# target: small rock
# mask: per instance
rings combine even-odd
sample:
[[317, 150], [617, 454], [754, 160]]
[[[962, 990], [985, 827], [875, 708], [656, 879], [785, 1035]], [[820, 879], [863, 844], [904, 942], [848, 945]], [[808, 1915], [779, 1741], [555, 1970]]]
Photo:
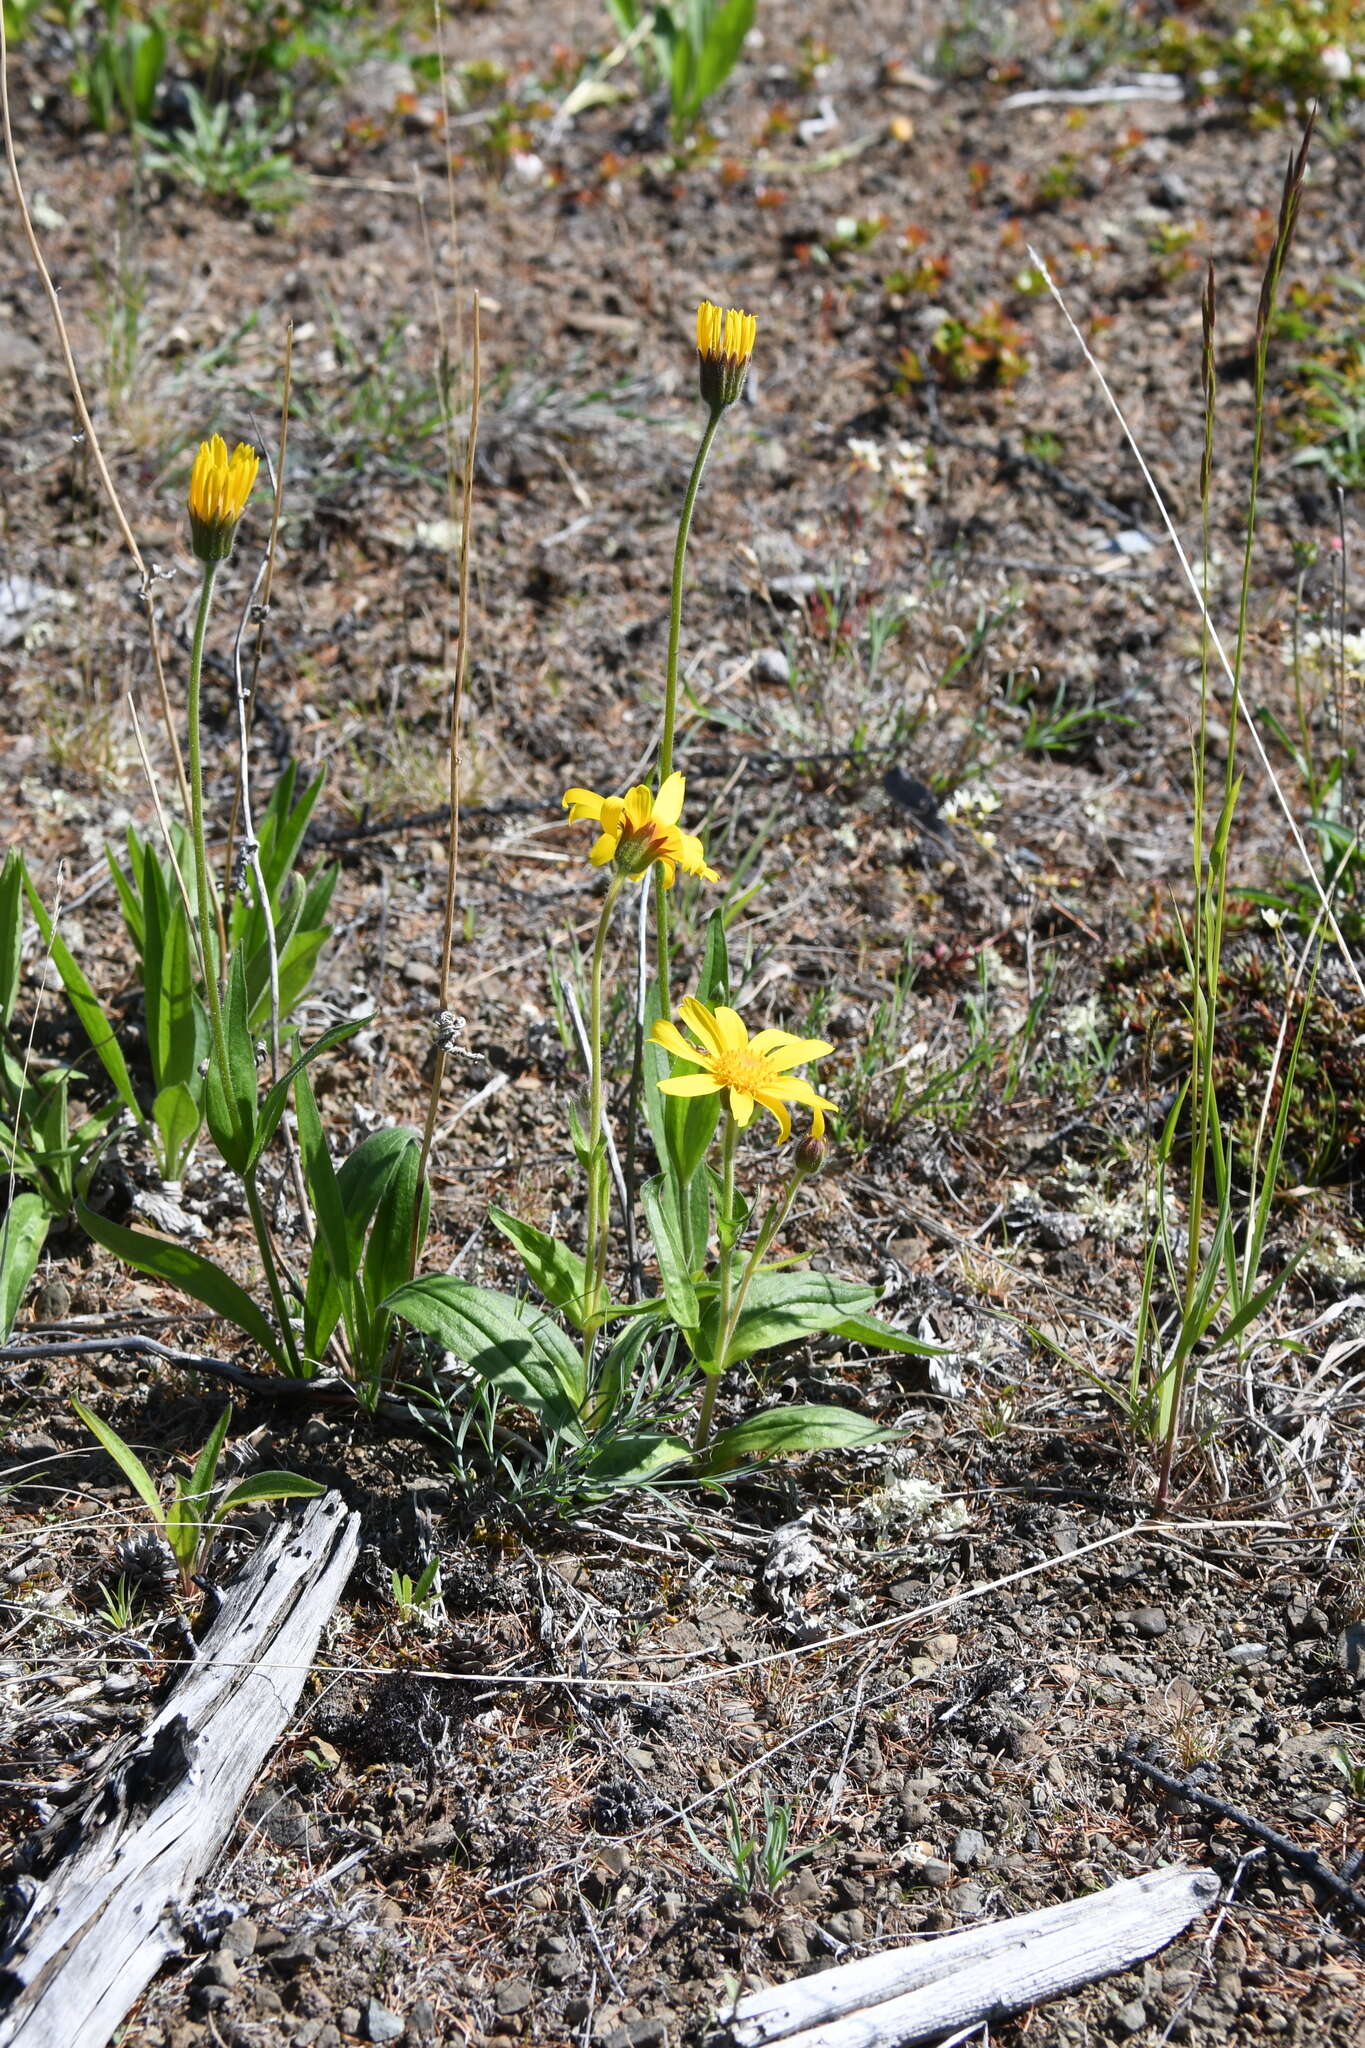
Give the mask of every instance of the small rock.
[[980, 1831], [972, 1829], [962, 1829], [957, 1836], [950, 1851], [953, 1864], [960, 1870], [975, 1868], [986, 1860], [988, 1847], [985, 1837]]
[[406, 2020], [372, 1997], [366, 2004], [363, 2017], [365, 2039], [372, 2043], [388, 2043], [401, 2037], [406, 2030]]
[[258, 1924], [250, 1918], [244, 1916], [229, 1923], [222, 1933], [219, 1945], [220, 1952], [225, 1951], [239, 1961], [249, 1958], [256, 1950], [260, 1930]]
[[514, 1979], [500, 1986], [495, 1995], [495, 2009], [500, 2017], [507, 2018], [526, 2011], [534, 2001], [534, 1990], [530, 1983], [523, 1979]]
[[790, 678], [790, 666], [786, 655], [778, 648], [763, 648], [756, 653], [753, 663], [753, 675], [757, 681], [771, 684], [786, 685]]
[[423, 1997], [415, 2000], [408, 2017], [408, 2032], [418, 2040], [434, 2039], [436, 2019], [435, 2008], [429, 2000]]
[[803, 604], [806, 599], [816, 594], [820, 586], [820, 579], [811, 573], [779, 576], [771, 580], [768, 587], [772, 597], [776, 602], [795, 608]]
[[1116, 2024], [1125, 2034], [1134, 2035], [1140, 2032], [1147, 2026], [1148, 2017], [1145, 2005], [1141, 1998], [1135, 1998], [1118, 2009], [1114, 2016]]
[[866, 1926], [864, 1914], [857, 1908], [831, 1915], [827, 1923], [830, 1931], [842, 1942], [852, 1945], [861, 1944], [865, 1938]]
[[338, 2017], [340, 2029], [343, 2034], [359, 2035], [361, 2023], [361, 2013], [359, 2008], [349, 2006], [341, 2009]]
[[197, 1981], [203, 1986], [218, 1986], [225, 1990], [235, 1989], [240, 1980], [240, 1970], [237, 1962], [231, 1954], [220, 1951], [202, 1966]]
[[284, 2012], [284, 2003], [280, 1994], [267, 1984], [258, 1984], [252, 1988], [250, 2000], [253, 2011], [258, 2015], [264, 2017], [277, 2017]]
[[1138, 1609], [1129, 1617], [1138, 1636], [1148, 1640], [1155, 1640], [1166, 1633], [1168, 1626], [1168, 1620], [1164, 1611], [1158, 1607], [1147, 1606]]
[[952, 1865], [948, 1862], [936, 1857], [926, 1860], [920, 1868], [919, 1875], [923, 1882], [937, 1889], [945, 1888], [952, 1880], [953, 1872]]
[[774, 1938], [774, 1944], [778, 1955], [786, 1961], [795, 1964], [806, 1964], [809, 1960], [809, 1949], [805, 1934], [799, 1922], [788, 1920], [780, 1923]]
[[1342, 1631], [1338, 1645], [1338, 1661], [1340, 1669], [1358, 1684], [1365, 1685], [1365, 1622], [1357, 1622], [1348, 1626]]
[[1259, 1661], [1267, 1655], [1269, 1646], [1263, 1643], [1239, 1643], [1230, 1647], [1227, 1652], [1228, 1661], [1239, 1666], [1248, 1665]]
[[982, 1887], [974, 1883], [965, 1883], [953, 1889], [952, 1904], [960, 1918], [977, 1918], [986, 1910], [986, 1896]]

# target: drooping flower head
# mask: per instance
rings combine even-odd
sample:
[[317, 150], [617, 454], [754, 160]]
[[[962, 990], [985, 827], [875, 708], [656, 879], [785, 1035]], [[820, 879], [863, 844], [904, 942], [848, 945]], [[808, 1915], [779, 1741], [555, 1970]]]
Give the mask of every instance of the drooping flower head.
[[817, 1039], [803, 1039], [775, 1028], [764, 1029], [751, 1040], [744, 1022], [733, 1009], [719, 1005], [714, 1011], [690, 996], [679, 1005], [679, 1016], [699, 1043], [692, 1046], [673, 1023], [661, 1019], [653, 1027], [650, 1038], [675, 1057], [703, 1070], [695, 1073], [675, 1074], [659, 1083], [662, 1092], [680, 1096], [696, 1096], [725, 1091], [729, 1112], [738, 1126], [747, 1126], [759, 1106], [775, 1115], [783, 1142], [791, 1135], [788, 1103], [811, 1109], [811, 1137], [823, 1138], [825, 1110], [834, 1110], [837, 1105], [817, 1095], [808, 1080], [792, 1074], [789, 1069], [830, 1054], [833, 1045]]
[[570, 788], [561, 799], [573, 823], [587, 818], [600, 825], [600, 833], [588, 856], [594, 865], [613, 864], [625, 876], [639, 881], [656, 862], [661, 867], [665, 887], [672, 887], [677, 868], [711, 883], [719, 879], [717, 872], [705, 863], [700, 839], [678, 828], [686, 782], [682, 773], [668, 775], [656, 797], [645, 784], [632, 787], [625, 796], [602, 797], [582, 788]]
[[188, 495], [192, 547], [197, 558], [206, 563], [220, 562], [230, 556], [235, 532], [257, 478], [260, 457], [249, 444], [238, 443], [230, 455], [222, 435], [215, 434], [199, 446], [191, 472]]
[[740, 396], [755, 343], [757, 323], [755, 316], [734, 308], [725, 310], [707, 300], [698, 307], [697, 332], [701, 394], [708, 405], [717, 411], [735, 403]]

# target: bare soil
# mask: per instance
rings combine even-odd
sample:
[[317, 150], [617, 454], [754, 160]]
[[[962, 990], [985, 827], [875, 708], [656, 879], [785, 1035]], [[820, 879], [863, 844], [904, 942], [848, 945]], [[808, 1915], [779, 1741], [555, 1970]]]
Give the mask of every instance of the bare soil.
[[[11, 53], [18, 156], [104, 447], [157, 588], [177, 704], [196, 587], [181, 508], [188, 451], [212, 427], [274, 445], [286, 322], [295, 344], [288, 494], [254, 745], [258, 789], [290, 759], [329, 777], [309, 855], [342, 861], [335, 931], [303, 1023], [376, 1015], [318, 1080], [338, 1140], [383, 1120], [420, 1121], [438, 975], [447, 661], [456, 624], [437, 366], [447, 347], [467, 401], [471, 290], [480, 290], [483, 379], [455, 988], [474, 1055], [450, 1086], [427, 1263], [513, 1285], [489, 1199], [569, 1236], [580, 1226], [565, 1117], [581, 1077], [550, 997], [594, 923], [599, 884], [558, 804], [568, 783], [618, 789], [648, 770], [660, 705], [673, 522], [700, 426], [690, 325], [703, 295], [755, 310], [760, 338], [745, 403], [726, 419], [698, 506], [684, 620], [685, 768], [716, 866], [762, 888], [734, 925], [741, 1008], [836, 1041], [820, 1080], [849, 1111], [830, 1165], [802, 1191], [782, 1248], [886, 1288], [885, 1313], [948, 1347], [934, 1368], [815, 1344], [767, 1369], [760, 1397], [842, 1400], [901, 1433], [875, 1452], [783, 1462], [726, 1490], [668, 1489], [594, 1505], [325, 1411], [254, 1396], [235, 1417], [241, 1455], [334, 1484], [364, 1515], [364, 1554], [291, 1734], [253, 1795], [177, 1963], [129, 2018], [122, 2048], [699, 2041], [729, 1989], [1054, 1900], [1185, 1856], [1226, 1876], [1228, 1909], [1138, 1971], [996, 2029], [1000, 2042], [1355, 2042], [1365, 2019], [1362, 1919], [1248, 1834], [1238, 1812], [1358, 1872], [1365, 1764], [1357, 1068], [1365, 1020], [1345, 968], [1325, 969], [1317, 1093], [1296, 1129], [1266, 1267], [1312, 1244], [1243, 1358], [1209, 1357], [1169, 1521], [1151, 1522], [1154, 1458], [1122, 1416], [1147, 1230], [1152, 1140], [1172, 1102], [1183, 1042], [1172, 904], [1187, 900], [1199, 623], [1139, 468], [1028, 255], [1036, 246], [1109, 376], [1190, 550], [1198, 553], [1202, 271], [1217, 263], [1220, 406], [1208, 568], [1214, 616], [1232, 632], [1244, 534], [1255, 308], [1293, 128], [1195, 98], [1012, 108], [1011, 93], [1058, 82], [1046, 9], [932, 63], [948, 8], [781, 6], [713, 111], [714, 148], [675, 160], [659, 108], [635, 96], [556, 120], [582, 51], [607, 45], [599, 9], [499, 0], [448, 24], [448, 62], [502, 64], [509, 78], [444, 128], [420, 33], [300, 104], [301, 203], [268, 222], [135, 175], [127, 139], [81, 128], [56, 30]], [[180, 1655], [170, 1593], [148, 1582], [134, 1638], [113, 1636], [97, 1605], [138, 1506], [68, 1411], [79, 1392], [161, 1469], [196, 1453], [223, 1399], [210, 1381], [119, 1346], [130, 1333], [252, 1364], [233, 1339], [70, 1235], [57, 1235], [5, 1366], [4, 1823], [15, 1847], [159, 1699]], [[96, 987], [139, 1019], [102, 848], [150, 808], [125, 697], [167, 772], [135, 582], [73, 415], [50, 320], [19, 233], [0, 248], [4, 576], [48, 591], [0, 648], [0, 810]], [[1249, 617], [1248, 700], [1292, 721], [1291, 637], [1358, 629], [1359, 507], [1295, 459], [1288, 355], [1275, 372]], [[1342, 119], [1317, 137], [1290, 279], [1329, 291], [1361, 246], [1362, 132]], [[1231, 1063], [1248, 1073], [1278, 1025], [1275, 934], [1238, 902]], [[1297, 860], [1269, 777], [1245, 742], [1235, 888], [1283, 886]], [[794, 1872], [744, 1896], [724, 1874], [727, 1803], [761, 1836], [766, 1800], [791, 1809]], [[209, 690], [215, 805], [231, 803], [228, 636], [255, 569], [246, 539], [227, 570]], [[180, 1195], [218, 1255], [249, 1270], [241, 1203], [201, 1153]], [[24, 990], [41, 1058], [80, 1052], [35, 952]], [[1129, 1737], [1233, 1809], [1222, 1818], [1164, 1794], [1123, 1759]], [[397, 1618], [388, 1584], [440, 1551], [443, 1602], [429, 1623]], [[946, 314], [1022, 356], [953, 366], [930, 352]], [[153, 1185], [148, 1161], [122, 1140], [106, 1160], [101, 1199], [126, 1210]], [[709, 902], [682, 895], [684, 957], [694, 958]], [[1307, 814], [1293, 762], [1268, 739], [1291, 811]], [[625, 1003], [633, 946], [623, 919], [610, 974]], [[1220, 690], [1210, 768], [1229, 742]]]

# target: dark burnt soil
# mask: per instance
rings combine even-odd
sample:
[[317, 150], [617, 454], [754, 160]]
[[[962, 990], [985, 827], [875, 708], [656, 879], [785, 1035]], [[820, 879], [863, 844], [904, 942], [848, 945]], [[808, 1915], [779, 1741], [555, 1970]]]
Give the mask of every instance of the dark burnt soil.
[[[760, 338], [745, 403], [726, 419], [698, 506], [684, 622], [684, 766], [714, 864], [755, 896], [732, 926], [740, 1007], [836, 1042], [820, 1081], [847, 1109], [830, 1166], [801, 1192], [782, 1249], [886, 1288], [885, 1313], [948, 1347], [932, 1371], [823, 1344], [777, 1360], [759, 1397], [842, 1400], [901, 1432], [878, 1451], [787, 1461], [723, 1491], [673, 1489], [603, 1503], [262, 1395], [238, 1407], [241, 1457], [334, 1483], [363, 1513], [364, 1553], [300, 1707], [203, 1897], [185, 1960], [158, 1978], [120, 2036], [125, 2048], [372, 2042], [697, 2042], [730, 1988], [1051, 1901], [1185, 1856], [1225, 1876], [1231, 1904], [1141, 1969], [994, 2030], [1000, 2042], [1356, 2041], [1365, 2015], [1365, 1926], [1239, 1825], [1166, 1796], [1123, 1761], [1130, 1736], [1217, 1798], [1348, 1870], [1361, 1851], [1365, 1582], [1359, 1466], [1365, 1253], [1354, 1200], [1361, 1005], [1337, 965], [1264, 1264], [1310, 1247], [1243, 1355], [1207, 1359], [1170, 1523], [1152, 1526], [1153, 1453], [1122, 1419], [1149, 1220], [1150, 1159], [1184, 1046], [1171, 905], [1189, 899], [1190, 744], [1199, 691], [1199, 626], [1141, 475], [1027, 252], [1049, 263], [1197, 554], [1202, 269], [1217, 261], [1220, 404], [1208, 571], [1215, 617], [1233, 632], [1245, 510], [1254, 311], [1293, 129], [1195, 98], [1013, 108], [1010, 94], [1058, 81], [1046, 19], [1010, 9], [1010, 35], [934, 68], [941, 8], [762, 9], [764, 39], [715, 106], [713, 148], [675, 160], [658, 109], [635, 96], [556, 119], [583, 50], [607, 47], [599, 10], [498, 0], [447, 29], [462, 105], [445, 133], [430, 67], [377, 59], [300, 99], [301, 202], [267, 222], [134, 178], [128, 140], [80, 130], [54, 31], [19, 46], [12, 85], [21, 168], [116, 482], [157, 584], [172, 692], [179, 704], [196, 586], [181, 511], [188, 450], [210, 428], [275, 441], [285, 323], [296, 347], [288, 490], [254, 746], [258, 789], [289, 760], [330, 772], [310, 853], [342, 861], [335, 926], [303, 1027], [376, 1012], [317, 1084], [339, 1142], [382, 1121], [420, 1121], [437, 985], [452, 528], [435, 376], [445, 346], [467, 404], [471, 290], [481, 291], [483, 374], [455, 986], [475, 1064], [455, 1072], [437, 1150], [430, 1267], [513, 1285], [489, 1199], [566, 1235], [579, 1227], [565, 1116], [581, 1077], [556, 1016], [550, 972], [578, 972], [601, 886], [558, 806], [567, 783], [619, 789], [648, 770], [658, 723], [674, 518], [700, 426], [690, 328], [702, 295], [754, 309]], [[131, 1636], [100, 1614], [137, 1506], [68, 1412], [77, 1390], [163, 1470], [198, 1452], [222, 1393], [116, 1343], [130, 1331], [253, 1364], [224, 1332], [60, 1233], [14, 1338], [51, 1354], [5, 1365], [4, 1816], [18, 1841], [159, 1698], [179, 1652], [166, 1588], [148, 1580]], [[102, 847], [150, 811], [125, 698], [166, 771], [136, 584], [81, 442], [44, 303], [16, 232], [0, 252], [4, 577], [31, 592], [0, 617], [2, 813], [96, 987], [139, 1022]], [[1315, 706], [1333, 634], [1358, 631], [1359, 511], [1295, 458], [1292, 348], [1277, 362], [1249, 616], [1248, 702], [1291, 721], [1295, 620]], [[1289, 278], [1327, 300], [1359, 250], [1363, 143], [1346, 120], [1319, 134]], [[1225, 1088], [1244, 1118], [1283, 1008], [1279, 939], [1238, 898]], [[1249, 749], [1234, 885], [1285, 890], [1297, 871], [1281, 807]], [[227, 571], [208, 689], [214, 805], [231, 802], [227, 647], [265, 529], [261, 507]], [[762, 1837], [766, 1802], [790, 1811], [794, 1870], [743, 1895], [726, 1874], [726, 1817]], [[180, 1196], [217, 1255], [250, 1274], [240, 1197], [199, 1153]], [[80, 1047], [33, 952], [20, 1001], [45, 1058]], [[122, 1139], [103, 1170], [110, 1203], [155, 1195], [149, 1161]], [[440, 1552], [440, 1602], [404, 1620], [389, 1582]], [[694, 959], [708, 900], [680, 891], [683, 958]], [[1302, 778], [1265, 729], [1290, 811], [1308, 815]], [[629, 988], [632, 940], [622, 919], [610, 982]], [[1228, 736], [1220, 688], [1210, 746], [1217, 781]]]

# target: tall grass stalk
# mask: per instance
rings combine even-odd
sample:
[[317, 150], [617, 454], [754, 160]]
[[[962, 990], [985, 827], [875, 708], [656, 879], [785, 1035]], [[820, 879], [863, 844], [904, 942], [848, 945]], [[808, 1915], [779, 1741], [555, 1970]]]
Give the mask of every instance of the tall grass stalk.
[[[1189, 1067], [1156, 1144], [1155, 1215], [1144, 1271], [1128, 1390], [1130, 1416], [1147, 1416], [1159, 1446], [1157, 1510], [1166, 1510], [1190, 1377], [1202, 1348], [1235, 1345], [1280, 1289], [1298, 1261], [1292, 1260], [1264, 1286], [1256, 1286], [1292, 1098], [1306, 1008], [1287, 1054], [1288, 1015], [1280, 1035], [1252, 1159], [1251, 1186], [1243, 1199], [1234, 1186], [1232, 1148], [1217, 1102], [1215, 1063], [1233, 831], [1243, 776], [1236, 757], [1238, 732], [1245, 723], [1320, 901], [1319, 923], [1328, 925], [1361, 992], [1365, 989], [1336, 922], [1330, 898], [1271, 765], [1244, 694], [1251, 580], [1264, 449], [1267, 365], [1276, 297], [1297, 224], [1313, 129], [1311, 118], [1286, 171], [1276, 231], [1259, 297], [1254, 344], [1254, 419], [1236, 632], [1230, 659], [1210, 615], [1211, 498], [1217, 405], [1214, 347], [1217, 290], [1211, 265], [1203, 295], [1201, 373], [1205, 409], [1200, 481], [1202, 563], [1197, 580], [1145, 460], [1112, 393], [1041, 260], [1035, 259], [1122, 428], [1150, 488], [1198, 606], [1202, 628], [1198, 727], [1193, 746], [1192, 865], [1195, 907], [1179, 927], [1186, 969], [1191, 1045]], [[1208, 764], [1212, 653], [1230, 683], [1227, 753], [1217, 814], [1208, 822]], [[1181, 1124], [1189, 1131], [1190, 1157], [1186, 1245], [1178, 1256], [1166, 1218], [1166, 1186]], [[1166, 1326], [1158, 1329], [1154, 1305], [1159, 1261], [1177, 1306]], [[1280, 1093], [1262, 1172], [1261, 1149], [1277, 1080]], [[1239, 1225], [1245, 1234], [1241, 1257], [1236, 1243]]]

